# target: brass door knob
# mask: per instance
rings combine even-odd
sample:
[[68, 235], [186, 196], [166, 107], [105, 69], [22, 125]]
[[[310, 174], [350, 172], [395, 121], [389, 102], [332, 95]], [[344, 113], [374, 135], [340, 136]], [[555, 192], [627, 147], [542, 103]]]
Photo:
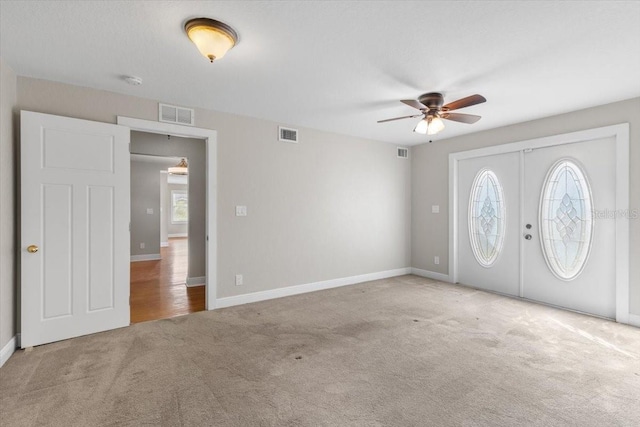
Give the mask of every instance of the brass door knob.
[[34, 245], [30, 245], [29, 247], [28, 245], [27, 251], [30, 253], [34, 253], [38, 252], [39, 248], [38, 246]]

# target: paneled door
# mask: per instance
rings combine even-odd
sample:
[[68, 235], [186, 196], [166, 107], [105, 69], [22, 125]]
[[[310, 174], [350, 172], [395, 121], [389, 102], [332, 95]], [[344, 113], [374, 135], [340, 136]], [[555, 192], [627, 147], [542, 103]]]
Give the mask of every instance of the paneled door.
[[591, 314], [612, 318], [616, 317], [616, 142], [613, 137], [459, 160], [458, 166], [458, 282], [467, 285], [500, 293], [517, 296]]
[[129, 168], [129, 129], [122, 126], [23, 111], [21, 117], [21, 343], [24, 348], [129, 325], [129, 210], [130, 199]]

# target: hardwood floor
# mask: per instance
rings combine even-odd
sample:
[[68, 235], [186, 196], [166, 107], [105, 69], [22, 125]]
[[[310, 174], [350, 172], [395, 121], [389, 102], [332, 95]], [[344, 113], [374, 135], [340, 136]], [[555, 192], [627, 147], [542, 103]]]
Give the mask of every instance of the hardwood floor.
[[131, 323], [168, 318], [205, 310], [205, 287], [201, 286], [189, 288], [184, 284], [187, 276], [188, 260], [187, 238], [173, 238], [169, 240], [169, 246], [161, 248], [161, 260], [135, 262], [131, 262], [131, 282], [130, 307]]

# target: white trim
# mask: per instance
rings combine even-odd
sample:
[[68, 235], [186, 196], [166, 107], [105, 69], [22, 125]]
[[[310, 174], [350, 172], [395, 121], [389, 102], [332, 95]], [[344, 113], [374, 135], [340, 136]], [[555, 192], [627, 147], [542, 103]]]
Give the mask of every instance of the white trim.
[[[630, 251], [630, 244], [629, 215], [620, 215], [616, 220], [616, 321], [622, 323], [630, 323], [630, 294], [629, 283], [630, 261], [629, 255]], [[615, 132], [616, 142], [616, 206], [617, 212], [627, 211], [630, 207], [629, 201], [630, 181], [629, 156], [630, 152], [629, 141], [629, 124], [619, 125]]]
[[[618, 212], [629, 210], [629, 123], [613, 125], [580, 131], [504, 144], [449, 154], [449, 274], [453, 283], [457, 283], [458, 271], [457, 241], [458, 237], [457, 217], [458, 213], [458, 161], [467, 159], [521, 151], [528, 149], [548, 147], [572, 143], [583, 142], [610, 137], [616, 137], [616, 208]], [[620, 215], [616, 221], [616, 321], [620, 323], [630, 323], [629, 300], [629, 220], [628, 216]]]
[[166, 242], [161, 242], [160, 245], [162, 247], [167, 247], [169, 246], [169, 242], [168, 241]]
[[9, 359], [13, 353], [14, 353], [18, 346], [18, 337], [14, 335], [0, 351], [0, 367], [2, 367]]
[[174, 233], [172, 234], [168, 234], [167, 237], [170, 238], [179, 238], [188, 237], [188, 233]]
[[411, 274], [418, 276], [449, 283], [451, 283], [450, 276], [446, 274], [421, 269], [417, 268], [411, 268]]
[[206, 222], [206, 267], [205, 272], [206, 278], [206, 309], [211, 310], [216, 307], [217, 283], [217, 174], [217, 132], [214, 130], [145, 120], [127, 117], [117, 116], [117, 124], [129, 127], [132, 130], [191, 138], [200, 138], [205, 140], [206, 152], [206, 210], [205, 214]]
[[221, 308], [239, 305], [278, 298], [312, 292], [376, 280], [411, 274], [411, 267], [403, 268], [342, 278], [334, 279], [311, 283], [291, 286], [229, 297], [221, 298], [216, 301], [216, 307]]
[[143, 261], [160, 260], [162, 255], [158, 254], [142, 254], [140, 255], [131, 255], [130, 258], [130, 262], [138, 262]]
[[636, 327], [640, 327], [640, 315], [630, 314], [629, 315], [629, 319], [628, 324]]
[[187, 287], [191, 287], [204, 286], [206, 281], [206, 277], [202, 276], [203, 277], [190, 277], [186, 279], [186, 285]]

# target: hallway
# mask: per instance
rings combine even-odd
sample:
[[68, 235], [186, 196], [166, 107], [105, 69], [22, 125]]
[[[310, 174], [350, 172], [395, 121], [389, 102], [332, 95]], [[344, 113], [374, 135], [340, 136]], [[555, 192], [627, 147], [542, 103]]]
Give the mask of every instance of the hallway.
[[130, 307], [131, 323], [135, 323], [168, 318], [205, 310], [205, 286], [200, 286], [188, 288], [185, 284], [188, 268], [188, 238], [170, 238], [168, 247], [161, 248], [161, 260], [132, 262], [131, 267]]

